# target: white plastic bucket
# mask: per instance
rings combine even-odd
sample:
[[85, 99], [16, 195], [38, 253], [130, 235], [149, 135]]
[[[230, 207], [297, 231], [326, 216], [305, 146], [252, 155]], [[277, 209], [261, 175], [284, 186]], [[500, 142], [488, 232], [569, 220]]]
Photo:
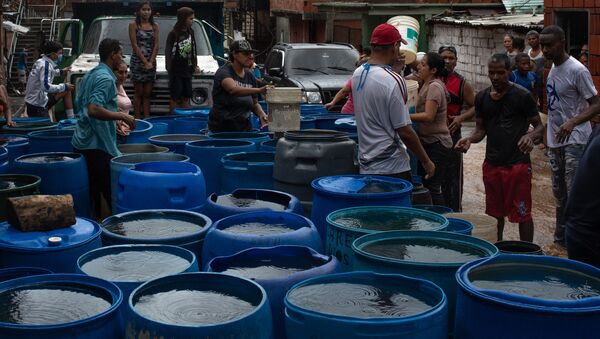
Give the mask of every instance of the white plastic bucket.
[[416, 54], [418, 50], [418, 40], [420, 28], [419, 22], [415, 18], [408, 16], [394, 16], [387, 21], [387, 23], [395, 27], [399, 31], [401, 35], [408, 43], [407, 45], [401, 44], [400, 46], [400, 50], [405, 56], [406, 64], [410, 64], [414, 62], [416, 58]]
[[472, 236], [494, 243], [498, 240], [497, 235], [497, 220], [490, 216], [482, 214], [462, 213], [448, 213], [443, 216], [450, 218], [455, 218], [465, 220], [469, 222], [473, 225]]
[[412, 107], [416, 107], [418, 99], [418, 94], [419, 86], [418, 81], [414, 80], [406, 80], [407, 90], [408, 96], [407, 105], [409, 108]]
[[290, 130], [300, 130], [300, 105], [302, 93], [300, 88], [290, 87], [277, 87], [268, 90], [265, 96], [269, 109], [268, 117], [269, 123], [269, 131], [274, 132], [284, 132]]

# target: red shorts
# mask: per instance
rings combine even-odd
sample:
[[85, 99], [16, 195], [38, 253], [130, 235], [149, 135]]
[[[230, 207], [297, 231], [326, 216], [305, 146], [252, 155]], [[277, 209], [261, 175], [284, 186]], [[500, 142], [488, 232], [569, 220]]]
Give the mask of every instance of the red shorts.
[[509, 166], [493, 166], [484, 161], [483, 166], [483, 180], [485, 189], [486, 201], [486, 214], [498, 218], [502, 218], [507, 216], [509, 221], [515, 223], [525, 222], [531, 220], [531, 213], [532, 201], [531, 197], [532, 181], [532, 175], [531, 164], [527, 163], [517, 164]]

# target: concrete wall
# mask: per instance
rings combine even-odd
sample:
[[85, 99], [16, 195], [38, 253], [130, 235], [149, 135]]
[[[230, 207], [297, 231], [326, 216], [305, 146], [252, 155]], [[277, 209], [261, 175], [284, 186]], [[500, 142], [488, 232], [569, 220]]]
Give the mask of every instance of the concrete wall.
[[[472, 27], [435, 23], [429, 25], [429, 46], [431, 51], [437, 51], [440, 46], [447, 45], [452, 45], [457, 49], [458, 57], [458, 64], [456, 70], [461, 74], [472, 84], [476, 91], [489, 87], [490, 83], [487, 74], [487, 61], [494, 53], [505, 52], [503, 45], [503, 38], [506, 33], [516, 36], [524, 37], [524, 34], [510, 30], [499, 28], [488, 29], [479, 27]], [[528, 50], [527, 43], [525, 50]]]

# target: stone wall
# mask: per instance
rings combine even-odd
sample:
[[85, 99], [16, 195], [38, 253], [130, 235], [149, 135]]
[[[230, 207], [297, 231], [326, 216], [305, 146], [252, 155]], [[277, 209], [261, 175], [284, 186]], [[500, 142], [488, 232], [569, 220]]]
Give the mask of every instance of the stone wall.
[[[451, 45], [457, 49], [458, 57], [458, 63], [455, 71], [461, 74], [472, 84], [476, 91], [489, 87], [490, 83], [487, 74], [487, 61], [494, 53], [505, 52], [503, 45], [503, 38], [507, 33], [516, 36], [524, 37], [524, 33], [502, 28], [471, 27], [462, 25], [454, 25], [442, 23], [432, 23], [428, 25], [428, 35], [429, 47], [431, 51], [437, 51], [440, 46]], [[524, 50], [528, 50], [527, 42]]]

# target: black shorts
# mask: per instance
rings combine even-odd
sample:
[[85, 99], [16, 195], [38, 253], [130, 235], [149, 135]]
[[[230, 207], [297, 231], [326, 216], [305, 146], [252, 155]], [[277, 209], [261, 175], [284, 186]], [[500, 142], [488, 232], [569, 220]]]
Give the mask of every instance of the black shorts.
[[27, 114], [30, 117], [49, 117], [48, 110], [54, 106], [58, 101], [55, 97], [54, 94], [48, 94], [48, 101], [45, 108], [27, 103], [26, 102]]
[[169, 79], [170, 94], [172, 100], [178, 100], [182, 98], [191, 98], [192, 94], [192, 78], [185, 78], [177, 76], [171, 76]]

